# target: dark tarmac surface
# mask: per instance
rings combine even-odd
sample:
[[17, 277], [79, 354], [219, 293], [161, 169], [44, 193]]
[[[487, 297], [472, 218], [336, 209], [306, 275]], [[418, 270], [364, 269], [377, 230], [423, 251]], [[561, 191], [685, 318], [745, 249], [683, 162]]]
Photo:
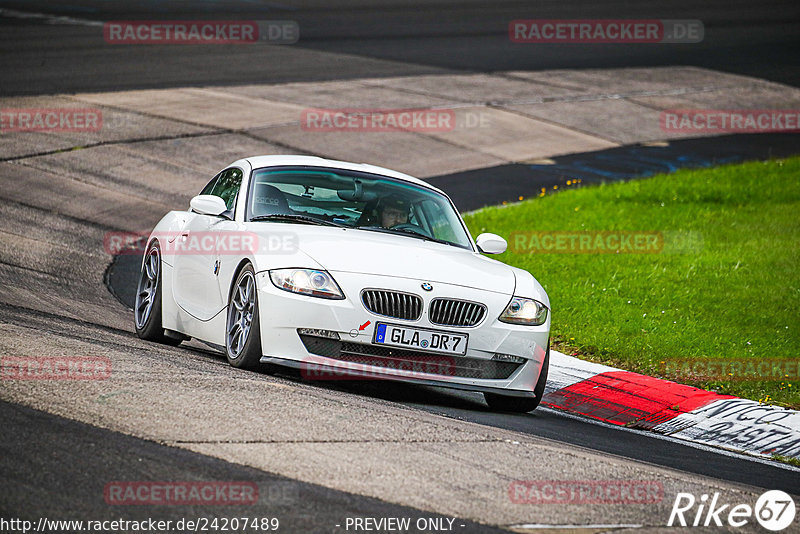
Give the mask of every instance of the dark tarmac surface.
[[[789, 0], [762, 2], [693, 1], [661, 2], [563, 2], [555, 0], [532, 3], [515, 1], [463, 2], [405, 0], [362, 2], [351, 0], [340, 2], [257, 2], [250, 0], [178, 1], [151, 0], [108, 2], [97, 0], [1, 0], [0, 8], [68, 17], [85, 22], [72, 25], [50, 19], [0, 17], [0, 70], [5, 73], [0, 88], [0, 96], [206, 85], [234, 85], [461, 72], [690, 65], [763, 78], [796, 86], [800, 85], [800, 4]], [[94, 21], [137, 20], [295, 20], [300, 26], [300, 41], [293, 45], [106, 45], [102, 25], [86, 26]], [[508, 38], [508, 23], [517, 19], [697, 19], [704, 23], [705, 37], [699, 44], [514, 44]]]
[[[344, 532], [347, 517], [408, 517], [413, 523], [422, 518], [443, 518], [438, 515], [289, 479], [191, 452], [87, 425], [14, 404], [0, 402], [0, 418], [4, 427], [0, 439], [0, 475], [5, 486], [12, 485], [15, 489], [0, 499], [0, 517], [28, 520], [37, 523], [39, 519], [98, 521], [124, 519], [129, 521], [156, 520], [176, 523], [180, 520], [254, 518], [279, 519], [278, 532]], [[109, 484], [140, 481], [155, 482], [234, 482], [258, 486], [256, 502], [244, 504], [172, 505], [110, 504], [106, 499], [105, 487]], [[456, 519], [459, 532], [504, 532], [496, 528]], [[34, 447], [35, 454], [22, 454]], [[260, 530], [248, 528], [247, 533]]]
[[[468, 211], [505, 202], [516, 202], [520, 195], [526, 197], [537, 196], [543, 187], [550, 191], [554, 185], [563, 186], [567, 180], [580, 179], [583, 185], [625, 180], [671, 172], [683, 168], [697, 168], [755, 160], [787, 157], [800, 153], [800, 137], [796, 134], [742, 134], [674, 140], [663, 146], [628, 145], [605, 150], [554, 157], [551, 164], [511, 164], [433, 177], [426, 180], [446, 192], [461, 211]], [[484, 183], [492, 183], [492, 188], [480, 187]]]

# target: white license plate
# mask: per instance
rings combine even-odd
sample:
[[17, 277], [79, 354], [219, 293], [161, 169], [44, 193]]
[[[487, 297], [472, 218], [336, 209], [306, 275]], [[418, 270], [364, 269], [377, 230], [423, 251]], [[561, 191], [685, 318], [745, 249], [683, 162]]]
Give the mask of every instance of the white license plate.
[[427, 330], [381, 323], [377, 323], [375, 331], [374, 343], [430, 352], [465, 355], [469, 335], [457, 333]]

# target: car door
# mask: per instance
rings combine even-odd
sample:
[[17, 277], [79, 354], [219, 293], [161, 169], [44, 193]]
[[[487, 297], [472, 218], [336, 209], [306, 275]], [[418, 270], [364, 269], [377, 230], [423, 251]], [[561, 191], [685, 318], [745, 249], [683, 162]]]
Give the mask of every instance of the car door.
[[226, 305], [226, 292], [219, 287], [220, 254], [230, 254], [234, 251], [224, 249], [231, 240], [227, 238], [237, 230], [237, 225], [232, 220], [238, 193], [241, 186], [243, 171], [236, 166], [221, 172], [200, 193], [218, 196], [226, 202], [228, 212], [220, 216], [211, 216], [193, 212], [181, 231], [174, 249], [173, 289], [176, 302], [184, 310], [201, 321], [208, 321]]

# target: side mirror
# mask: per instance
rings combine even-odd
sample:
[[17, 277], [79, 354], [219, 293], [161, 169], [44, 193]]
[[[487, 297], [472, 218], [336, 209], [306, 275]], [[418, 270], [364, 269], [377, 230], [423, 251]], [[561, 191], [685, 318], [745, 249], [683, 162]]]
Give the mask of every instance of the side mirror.
[[484, 233], [477, 236], [476, 243], [480, 252], [487, 254], [500, 254], [506, 251], [507, 247], [507, 241], [500, 236], [490, 233]]
[[196, 212], [205, 215], [218, 216], [222, 215], [228, 210], [225, 201], [220, 197], [212, 195], [198, 195], [191, 199], [190, 204], [191, 209]]

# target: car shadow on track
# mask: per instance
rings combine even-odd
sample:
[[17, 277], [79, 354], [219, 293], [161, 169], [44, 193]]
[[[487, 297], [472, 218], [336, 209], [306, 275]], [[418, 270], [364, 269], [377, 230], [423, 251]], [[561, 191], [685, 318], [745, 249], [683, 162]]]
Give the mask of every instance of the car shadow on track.
[[443, 388], [382, 380], [339, 380], [333, 381], [303, 380], [303, 383], [323, 388], [405, 404], [416, 404], [473, 410], [489, 411], [488, 407], [479, 393], [463, 393]]
[[[303, 376], [300, 370], [287, 367], [263, 366], [255, 371], [241, 371], [245, 373], [255, 373], [267, 378], [272, 377], [287, 380], [293, 383], [306, 385], [330, 391], [346, 393], [409, 405], [425, 405], [428, 410], [438, 407], [452, 409], [473, 411], [490, 412], [481, 394], [438, 387], [379, 379], [355, 380], [334, 379], [330, 380], [309, 379]], [[195, 343], [181, 345], [180, 349], [219, 363], [227, 364], [225, 356], [221, 351]]]

